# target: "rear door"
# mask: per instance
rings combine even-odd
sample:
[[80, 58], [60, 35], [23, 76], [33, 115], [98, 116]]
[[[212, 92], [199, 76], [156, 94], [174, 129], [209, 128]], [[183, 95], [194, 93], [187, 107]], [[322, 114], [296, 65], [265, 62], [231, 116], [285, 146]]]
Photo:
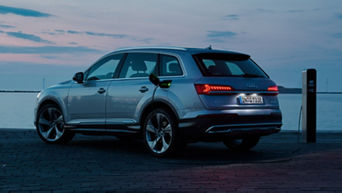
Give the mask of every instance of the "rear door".
[[144, 103], [152, 99], [153, 92], [155, 87], [149, 80], [149, 75], [153, 72], [157, 71], [156, 65], [157, 66], [158, 55], [151, 53], [128, 53], [124, 63], [119, 74], [118, 78], [113, 80], [110, 84], [108, 90], [106, 109], [106, 116], [107, 123], [109, 127], [113, 127], [120, 124], [133, 125], [138, 123], [138, 115]]

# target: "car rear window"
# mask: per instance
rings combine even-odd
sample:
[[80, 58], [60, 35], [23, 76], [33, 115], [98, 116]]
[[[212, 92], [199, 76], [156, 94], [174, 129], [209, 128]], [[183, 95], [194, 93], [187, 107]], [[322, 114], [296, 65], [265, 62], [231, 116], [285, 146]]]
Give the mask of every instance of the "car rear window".
[[206, 53], [204, 54], [199, 54], [193, 55], [202, 72], [204, 76], [226, 76], [249, 77], [268, 77], [264, 71], [253, 61], [252, 61], [248, 55], [240, 54], [235, 54], [213, 53]]

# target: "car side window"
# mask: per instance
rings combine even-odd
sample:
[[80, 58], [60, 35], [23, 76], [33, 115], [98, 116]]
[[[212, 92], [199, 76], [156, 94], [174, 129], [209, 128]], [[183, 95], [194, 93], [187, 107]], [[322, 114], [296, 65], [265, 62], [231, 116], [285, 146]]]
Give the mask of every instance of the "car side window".
[[183, 74], [181, 67], [179, 63], [179, 62], [176, 57], [167, 55], [160, 55], [160, 76], [178, 76]]
[[127, 78], [144, 77], [148, 77], [152, 72], [156, 72], [157, 56], [157, 54], [147, 53], [129, 53], [125, 61], [120, 73], [119, 77], [122, 78]]
[[116, 55], [110, 56], [101, 60], [93, 65], [86, 73], [86, 79], [87, 81], [91, 80], [95, 80], [110, 79], [114, 77], [114, 73], [116, 72], [123, 55], [124, 54], [118, 54]]

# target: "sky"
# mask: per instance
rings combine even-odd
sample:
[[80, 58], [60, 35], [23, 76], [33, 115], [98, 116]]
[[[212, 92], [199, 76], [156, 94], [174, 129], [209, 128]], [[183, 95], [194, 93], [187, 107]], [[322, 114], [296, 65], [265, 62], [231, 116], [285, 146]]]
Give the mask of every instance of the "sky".
[[289, 87], [301, 87], [302, 71], [308, 68], [316, 68], [318, 72], [318, 91], [342, 91], [341, 77], [342, 67], [342, 0], [286, 0], [185, 0], [181, 1], [151, 0], [100, 0], [96, 1], [88, 0], [10, 0], [0, 2], [0, 89], [42, 89], [44, 79], [47, 86], [66, 80], [71, 79], [74, 73], [86, 69], [99, 58], [105, 54], [119, 48], [138, 46], [168, 46], [197, 47], [204, 48], [210, 45], [215, 49], [231, 50], [249, 54], [270, 76], [277, 84]]

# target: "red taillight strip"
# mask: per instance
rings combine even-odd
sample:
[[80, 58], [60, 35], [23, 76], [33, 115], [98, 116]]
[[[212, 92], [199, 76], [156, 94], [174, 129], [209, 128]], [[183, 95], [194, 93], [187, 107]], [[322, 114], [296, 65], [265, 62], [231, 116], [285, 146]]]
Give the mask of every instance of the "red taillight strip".
[[278, 95], [279, 93], [279, 91], [278, 86], [274, 85], [276, 86], [272, 86], [268, 87], [267, 91], [270, 92], [268, 94], [274, 95]]
[[203, 94], [207, 95], [214, 94], [226, 94], [233, 90], [231, 86], [221, 85], [202, 84], [201, 84], [195, 84], [195, 88], [198, 94]]
[[267, 91], [274, 91], [278, 92], [279, 91], [278, 86], [271, 86], [269, 87], [268, 87]]
[[255, 92], [260, 94], [271, 95], [278, 95], [279, 93], [279, 91], [278, 86], [271, 86], [266, 89], [268, 90], [254, 90], [256, 91], [248, 90], [234, 90], [231, 86], [223, 85], [202, 84], [201, 84], [195, 84], [195, 89], [198, 94], [209, 95], [235, 94], [244, 93], [253, 93]]

